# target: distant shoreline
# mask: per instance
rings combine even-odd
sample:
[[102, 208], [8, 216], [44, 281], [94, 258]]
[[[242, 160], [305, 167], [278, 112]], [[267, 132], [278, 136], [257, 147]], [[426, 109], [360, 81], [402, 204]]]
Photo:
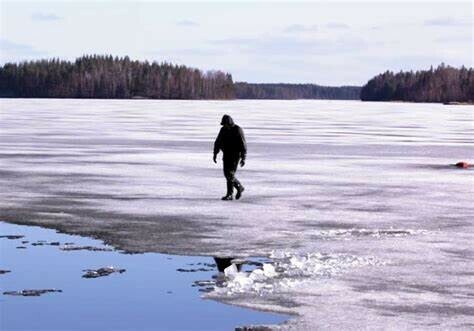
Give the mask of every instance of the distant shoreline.
[[369, 101], [357, 99], [327, 99], [305, 98], [284, 99], [268, 98], [253, 99], [245, 98], [221, 99], [168, 99], [146, 98], [142, 97], [138, 98], [77, 98], [64, 97], [66, 98], [54, 97], [8, 97], [0, 96], [0, 99], [29, 99], [52, 100], [107, 100], [122, 101], [126, 100], [141, 101], [243, 101], [241, 100], [250, 101], [303, 101], [301, 100], [310, 101], [310, 100], [317, 101], [358, 101], [364, 103], [398, 103], [421, 104], [436, 104], [454, 106], [474, 106], [474, 102], [425, 102], [394, 100], [383, 100], [377, 101], [371, 100]]
[[327, 99], [305, 98], [280, 99], [274, 98], [251, 98], [253, 99], [245, 98], [219, 99], [181, 99], [177, 98], [173, 99], [144, 98], [81, 98], [63, 97], [65, 98], [57, 97], [4, 97], [0, 96], [0, 99], [28, 99], [61, 100], [122, 100], [145, 101], [208, 101], [253, 101], [292, 101], [305, 100], [338, 101], [363, 101], [359, 99]]
[[458, 68], [447, 66], [443, 63], [436, 68], [425, 70], [394, 73], [387, 71], [372, 78], [363, 86], [344, 85], [340, 86], [328, 86], [311, 83], [251, 83], [233, 80], [232, 74], [221, 71], [201, 71], [200, 69], [163, 62], [135, 61], [126, 56], [121, 58], [108, 55], [85, 55], [73, 61], [67, 61], [56, 59], [48, 59], [17, 63], [7, 63], [0, 67], [0, 98], [44, 98], [93, 99], [200, 100], [351, 100], [426, 103], [447, 103], [451, 105], [472, 104], [474, 97], [474, 69], [464, 67]]

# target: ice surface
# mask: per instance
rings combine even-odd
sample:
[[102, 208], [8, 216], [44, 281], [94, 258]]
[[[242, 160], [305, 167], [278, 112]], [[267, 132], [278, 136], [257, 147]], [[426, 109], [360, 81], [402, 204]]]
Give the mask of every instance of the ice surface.
[[[41, 225], [69, 232], [97, 237], [122, 250], [239, 257], [272, 255], [276, 276], [267, 278], [264, 270], [245, 275], [235, 273], [235, 290], [219, 288], [220, 299], [238, 304], [299, 314], [294, 322], [298, 329], [326, 328], [336, 325], [348, 328], [385, 328], [468, 327], [473, 324], [472, 281], [474, 266], [473, 192], [474, 188], [473, 169], [459, 169], [452, 166], [459, 161], [474, 162], [474, 107], [399, 103], [366, 103], [351, 101], [222, 101], [38, 100], [0, 99], [0, 218], [9, 222]], [[220, 117], [229, 113], [245, 131], [249, 152], [246, 166], [236, 173], [246, 188], [242, 200], [230, 202], [219, 201], [226, 188], [220, 164], [212, 163], [212, 143], [219, 129]]]

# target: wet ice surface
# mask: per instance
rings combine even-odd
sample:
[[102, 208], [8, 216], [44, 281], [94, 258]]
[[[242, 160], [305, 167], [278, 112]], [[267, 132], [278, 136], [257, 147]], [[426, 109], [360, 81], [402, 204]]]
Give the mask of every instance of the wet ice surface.
[[[174, 256], [152, 253], [136, 255], [121, 254], [115, 251], [64, 251], [59, 248], [71, 240], [76, 244], [105, 247], [100, 241], [76, 236], [65, 235], [36, 227], [17, 226], [0, 222], [0, 233], [21, 233], [32, 241], [42, 240], [60, 242], [61, 246], [50, 245], [36, 246], [28, 245], [26, 250], [15, 249], [16, 243], [12, 240], [0, 239], [0, 268], [8, 268], [11, 272], [0, 276], [0, 330], [232, 330], [237, 326], [257, 324], [273, 324], [283, 322], [287, 317], [283, 315], [263, 313], [201, 299], [199, 289], [192, 286], [195, 281], [203, 279], [210, 279], [218, 273], [216, 268], [210, 268], [205, 272], [180, 273], [177, 269], [203, 263], [210, 264], [214, 262], [211, 257]], [[102, 277], [89, 279], [83, 278], [83, 269], [97, 269], [111, 266], [116, 270], [127, 269], [122, 273], [118, 272]], [[27, 290], [48, 290], [43, 293]]]
[[[131, 251], [234, 256], [271, 256], [277, 275], [266, 278], [242, 274], [206, 295], [217, 299], [251, 307], [301, 314], [284, 327], [308, 328], [338, 326], [349, 328], [398, 326], [407, 328], [450, 327], [472, 327], [474, 286], [473, 169], [457, 169], [451, 165], [461, 160], [473, 163], [474, 107], [429, 104], [365, 103], [348, 101], [170, 101], [58, 100], [3, 100], [0, 125], [0, 185], [0, 218], [10, 222], [41, 225], [100, 238], [119, 249]], [[247, 166], [236, 173], [246, 188], [242, 201], [224, 202], [219, 200], [225, 189], [221, 166], [212, 164], [212, 145], [223, 113], [229, 113], [245, 129], [249, 151]]]

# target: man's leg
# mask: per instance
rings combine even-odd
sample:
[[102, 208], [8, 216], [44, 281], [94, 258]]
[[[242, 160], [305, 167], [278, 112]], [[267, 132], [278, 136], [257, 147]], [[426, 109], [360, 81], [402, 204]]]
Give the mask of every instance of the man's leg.
[[237, 200], [240, 199], [241, 196], [243, 191], [245, 190], [244, 186], [234, 177], [234, 183], [233, 181], [234, 187], [235, 187], [237, 191], [236, 198]]
[[225, 156], [223, 161], [224, 169], [224, 175], [226, 179], [227, 188], [227, 192], [226, 195], [221, 199], [226, 200], [232, 200], [233, 198], [233, 192], [235, 176], [236, 167], [234, 167], [234, 163], [232, 158], [225, 158]]
[[235, 176], [235, 174], [237, 170], [240, 158], [239, 156], [234, 156], [224, 160], [225, 167], [227, 170], [227, 175], [226, 175], [228, 191], [232, 195], [233, 193], [233, 188], [235, 187], [237, 191], [236, 198], [236, 199], [240, 199], [241, 196], [244, 189], [240, 182]]
[[235, 176], [235, 174], [237, 170], [240, 159], [240, 156], [234, 156], [231, 162], [229, 162], [231, 166], [233, 171], [232, 174], [232, 183], [233, 187], [235, 187], [237, 191], [237, 193], [235, 197], [237, 200], [240, 199], [241, 196], [244, 189], [243, 185], [240, 182]]

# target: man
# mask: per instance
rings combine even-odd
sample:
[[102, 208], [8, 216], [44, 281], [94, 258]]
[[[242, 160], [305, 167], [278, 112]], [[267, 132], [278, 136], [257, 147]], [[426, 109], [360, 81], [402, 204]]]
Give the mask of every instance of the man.
[[247, 152], [246, 143], [243, 131], [238, 125], [234, 124], [233, 119], [228, 115], [223, 115], [221, 122], [222, 127], [215, 141], [213, 159], [214, 163], [217, 163], [216, 157], [220, 150], [223, 152], [223, 167], [224, 173], [227, 183], [227, 193], [221, 200], [233, 200], [233, 188], [235, 187], [237, 191], [235, 198], [239, 200], [244, 190], [244, 188], [239, 181], [234, 177], [240, 160], [241, 167], [245, 166], [246, 152]]

